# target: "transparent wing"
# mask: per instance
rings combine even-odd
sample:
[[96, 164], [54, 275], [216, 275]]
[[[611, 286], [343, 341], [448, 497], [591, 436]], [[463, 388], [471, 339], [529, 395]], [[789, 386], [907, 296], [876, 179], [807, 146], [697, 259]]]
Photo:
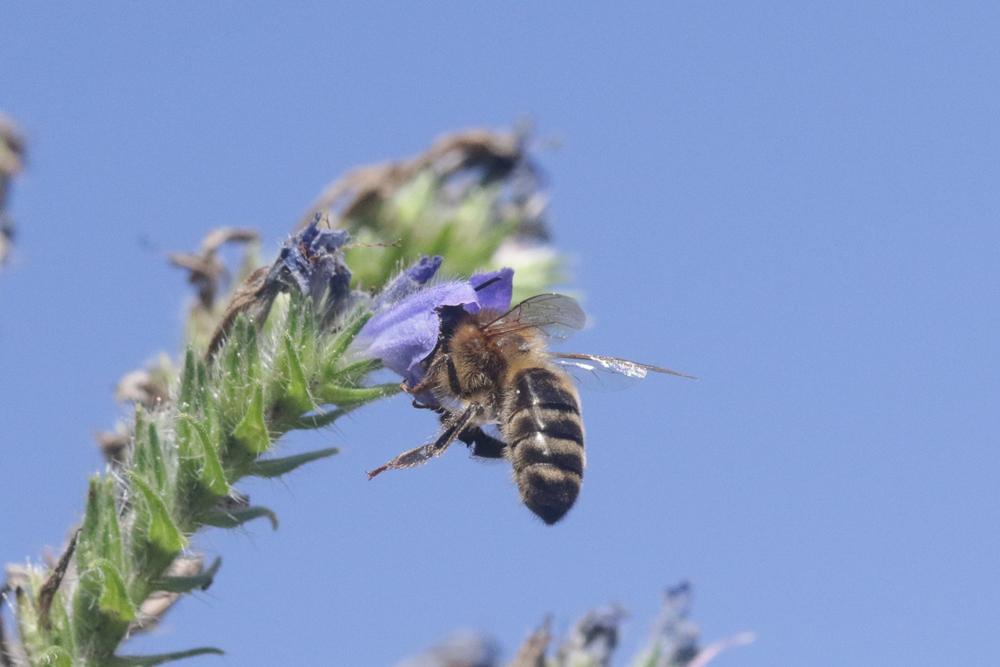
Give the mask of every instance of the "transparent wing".
[[550, 353], [553, 362], [559, 365], [583, 386], [607, 390], [616, 390], [624, 388], [635, 382], [643, 379], [651, 372], [672, 375], [689, 379], [698, 379], [692, 376], [671, 369], [608, 356], [577, 353]]
[[551, 338], [566, 339], [574, 332], [583, 328], [586, 322], [586, 315], [576, 300], [566, 295], [547, 293], [528, 298], [512, 308], [506, 313], [483, 327], [484, 334], [491, 336], [495, 336], [527, 329], [538, 329]]

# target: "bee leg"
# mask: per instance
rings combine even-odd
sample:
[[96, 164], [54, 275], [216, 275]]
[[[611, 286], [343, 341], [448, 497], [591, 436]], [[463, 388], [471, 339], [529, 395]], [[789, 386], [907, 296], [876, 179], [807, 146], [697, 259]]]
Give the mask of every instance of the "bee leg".
[[478, 426], [476, 427], [468, 428], [458, 435], [458, 439], [470, 447], [471, 454], [478, 457], [495, 459], [504, 458], [507, 447], [506, 443], [488, 434]]
[[371, 479], [387, 470], [414, 467], [425, 463], [432, 458], [439, 456], [452, 444], [460, 432], [466, 429], [482, 408], [473, 403], [458, 418], [453, 420], [438, 437], [435, 441], [401, 453], [388, 462], [369, 472], [367, 477]]
[[367, 472], [369, 480], [387, 470], [400, 469], [418, 466], [435, 457], [443, 453], [448, 446], [437, 447], [435, 443], [429, 443], [419, 447], [403, 452], [384, 464], [372, 470]]
[[412, 395], [419, 395], [433, 388], [437, 367], [448, 363], [449, 359], [448, 354], [438, 354], [426, 370], [423, 379], [414, 385], [411, 385], [405, 381], [400, 385], [403, 391]]
[[440, 414], [444, 415], [448, 415], [447, 411], [443, 407], [429, 404], [421, 402], [417, 399], [413, 399], [411, 403], [412, 407], [419, 409], [424, 409], [431, 410]]

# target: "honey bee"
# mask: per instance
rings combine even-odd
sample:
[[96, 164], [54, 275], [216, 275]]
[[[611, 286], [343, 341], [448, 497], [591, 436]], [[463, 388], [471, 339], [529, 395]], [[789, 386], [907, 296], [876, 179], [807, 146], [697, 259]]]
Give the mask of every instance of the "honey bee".
[[[651, 371], [691, 378], [673, 370], [600, 355], [551, 353], [547, 348], [548, 338], [566, 338], [570, 332], [583, 328], [587, 316], [572, 297], [556, 294], [542, 294], [525, 300], [504, 313], [486, 310], [470, 313], [458, 305], [439, 308], [441, 324], [437, 345], [425, 361], [426, 371], [419, 383], [403, 388], [416, 397], [414, 405], [439, 411], [443, 429], [434, 441], [405, 452], [368, 473], [370, 479], [387, 470], [414, 467], [442, 454], [456, 440], [466, 443], [476, 457], [510, 460], [522, 502], [547, 524], [555, 524], [571, 509], [579, 494], [586, 462], [579, 393], [565, 368], [640, 378]], [[496, 424], [501, 437], [493, 437], [482, 427]]]

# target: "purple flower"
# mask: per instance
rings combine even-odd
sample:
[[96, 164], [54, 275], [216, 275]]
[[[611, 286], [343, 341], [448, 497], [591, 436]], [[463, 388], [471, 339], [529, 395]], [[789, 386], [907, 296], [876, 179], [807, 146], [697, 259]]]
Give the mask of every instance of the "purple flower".
[[[440, 309], [449, 306], [460, 306], [470, 313], [486, 310], [504, 311], [509, 308], [512, 290], [513, 271], [507, 268], [494, 272], [473, 275], [468, 281], [455, 281], [438, 284], [414, 291], [395, 303], [386, 300], [361, 330], [352, 345], [351, 353], [361, 357], [380, 359], [383, 365], [403, 377], [410, 385], [418, 383], [425, 371], [423, 363], [437, 345], [440, 329]], [[413, 279], [415, 269], [425, 281], [431, 278], [439, 263], [431, 270], [424, 270], [430, 265], [425, 258], [403, 274]], [[392, 288], [400, 278], [396, 278], [386, 289]]]
[[372, 305], [373, 312], [380, 312], [385, 308], [401, 301], [408, 296], [417, 291], [435, 275], [442, 262], [442, 257], [438, 256], [430, 257], [425, 255], [411, 267], [401, 273], [388, 284], [383, 289], [375, 299]]
[[477, 292], [477, 303], [475, 309], [467, 305], [466, 310], [470, 312], [476, 312], [480, 309], [500, 311], [505, 311], [510, 308], [513, 288], [513, 268], [503, 268], [498, 271], [473, 275], [468, 281]]

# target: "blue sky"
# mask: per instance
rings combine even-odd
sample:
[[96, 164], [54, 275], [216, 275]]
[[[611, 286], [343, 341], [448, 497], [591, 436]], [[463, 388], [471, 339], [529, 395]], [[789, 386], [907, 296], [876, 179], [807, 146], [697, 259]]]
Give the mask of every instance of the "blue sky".
[[576, 281], [596, 326], [575, 338], [573, 348], [671, 365], [701, 376], [699, 383], [657, 377], [625, 393], [584, 393], [589, 469], [581, 500], [563, 523], [547, 528], [519, 504], [506, 466], [475, 464], [458, 449], [423, 469], [367, 482], [362, 472], [434, 432], [434, 420], [397, 399], [361, 412], [332, 431], [283, 441], [284, 452], [333, 443], [344, 453], [281, 482], [250, 485], [254, 499], [279, 511], [281, 528], [203, 534], [197, 544], [225, 561], [213, 589], [183, 603], [156, 634], [133, 643], [134, 652], [219, 644], [229, 655], [188, 664], [390, 664], [462, 628], [489, 631], [510, 651], [547, 612], [562, 629], [590, 607], [616, 601], [629, 609], [623, 656], [644, 639], [664, 586], [689, 576], [696, 586], [696, 616], [707, 639], [753, 629], [759, 640], [720, 658], [717, 665], [988, 664], [996, 661], [995, 620], [1000, 601], [998, 472], [1000, 173], [1000, 11], [991, 3], [772, 3], [651, 3], [626, 9], [564, 3], [530, 6], [367, 4], [363, 10], [310, 2], [274, 4], [176, 2], [104, 5], [8, 3], [0, 21], [0, 108], [20, 121], [31, 145], [29, 169], [15, 187], [11, 210], [20, 227], [16, 261], [0, 275], [0, 503], [0, 561], [21, 560], [59, 543], [82, 510], [86, 477], [102, 465], [90, 436], [120, 415], [111, 393], [117, 378], [161, 350], [177, 351], [187, 286], [162, 253], [192, 247], [214, 225], [258, 227], [271, 253], [322, 185], [353, 165], [416, 152], [446, 129], [535, 119], [539, 135], [562, 143], [541, 158], [553, 182], [553, 225], [559, 246], [576, 257]]

